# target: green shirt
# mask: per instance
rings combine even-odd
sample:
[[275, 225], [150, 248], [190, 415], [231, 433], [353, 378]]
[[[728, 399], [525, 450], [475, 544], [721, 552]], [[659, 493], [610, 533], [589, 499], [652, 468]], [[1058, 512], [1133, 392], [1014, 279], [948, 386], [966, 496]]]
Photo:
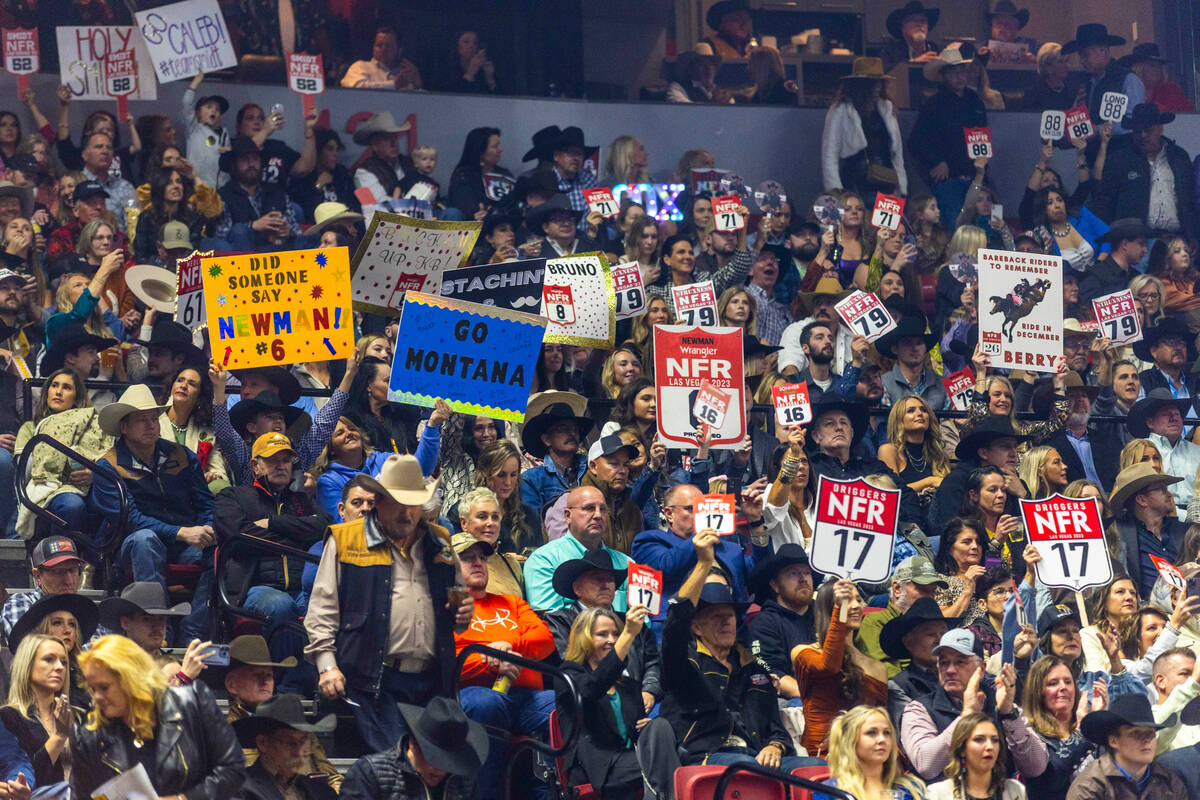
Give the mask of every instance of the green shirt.
[[886, 654], [882, 649], [880, 643], [880, 637], [883, 626], [888, 622], [901, 616], [901, 612], [890, 603], [884, 610], [871, 613], [865, 616], [855, 637], [855, 646], [859, 651], [868, 656], [882, 662], [886, 665], [889, 679], [893, 678], [903, 669], [909, 665], [910, 659], [897, 660]]

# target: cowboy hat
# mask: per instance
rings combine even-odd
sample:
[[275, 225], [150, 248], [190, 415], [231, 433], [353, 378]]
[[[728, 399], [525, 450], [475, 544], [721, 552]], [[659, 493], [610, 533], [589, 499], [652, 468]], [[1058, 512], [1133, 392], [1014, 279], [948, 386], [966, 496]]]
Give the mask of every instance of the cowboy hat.
[[482, 224], [480, 232], [480, 238], [485, 238], [493, 234], [500, 225], [507, 224], [515, 231], [518, 229], [522, 221], [521, 215], [514, 213], [511, 214], [494, 211], [482, 219]]
[[827, 273], [820, 278], [812, 291], [808, 292], [798, 292], [798, 296], [807, 308], [811, 308], [816, 296], [826, 295], [833, 296], [837, 302], [852, 294], [852, 290], [843, 288], [835, 275]]
[[241, 400], [232, 407], [229, 412], [230, 422], [242, 438], [247, 436], [247, 426], [257, 414], [277, 411], [283, 414], [286, 429], [290, 428], [305, 412], [301, 409], [284, 403], [276, 392], [271, 390], [266, 390], [251, 398]]
[[235, 370], [231, 373], [240, 380], [251, 374], [259, 374], [273, 387], [282, 402], [289, 405], [296, 402], [300, 396], [300, 387], [298, 379], [287, 368], [280, 366], [260, 366], [239, 370]]
[[117, 339], [98, 336], [86, 330], [83, 324], [74, 322], [65, 325], [51, 335], [48, 347], [41, 363], [40, 372], [45, 376], [62, 367], [67, 354], [74, 353], [83, 346], [92, 345], [98, 352], [118, 344]]
[[237, 636], [229, 643], [229, 656], [231, 669], [237, 665], [252, 666], [265, 666], [275, 668], [290, 668], [296, 666], [298, 660], [293, 656], [289, 656], [278, 662], [272, 659], [266, 640], [263, 636], [255, 634]]
[[187, 328], [169, 317], [158, 317], [153, 324], [149, 340], [137, 340], [137, 343], [149, 348], [160, 347], [170, 350], [174, 354], [183, 354], [185, 365], [204, 365], [207, 361], [202, 350], [194, 345], [192, 332]]
[[532, 147], [522, 156], [522, 162], [527, 162], [533, 160], [550, 160], [553, 152], [549, 149], [561, 134], [561, 129], [556, 125], [550, 125], [535, 132], [532, 137]]
[[1028, 23], [1030, 16], [1030, 11], [1026, 8], [1018, 9], [1012, 0], [998, 0], [987, 15], [989, 19], [996, 16], [1011, 16], [1015, 17], [1018, 23], [1018, 28], [1023, 29]]
[[541, 414], [552, 405], [559, 403], [566, 403], [578, 418], [587, 416], [588, 400], [581, 395], [573, 391], [553, 390], [548, 390], [530, 395], [525, 414], [527, 421]]
[[911, 658], [911, 654], [903, 642], [903, 637], [925, 622], [945, 622], [948, 629], [959, 627], [962, 617], [946, 618], [933, 598], [921, 597], [914, 601], [912, 605], [903, 613], [884, 624], [880, 631], [879, 640], [880, 648], [891, 658], [898, 660]]
[[543, 226], [553, 212], [566, 212], [572, 215], [577, 223], [583, 212], [573, 208], [567, 196], [561, 193], [556, 193], [546, 202], [527, 210], [525, 217], [526, 225], [530, 232], [537, 236], [543, 235]]
[[817, 428], [819, 420], [823, 415], [837, 411], [841, 411], [848, 416], [853, 430], [851, 446], [857, 445], [865, 434], [869, 425], [867, 409], [865, 403], [854, 401], [848, 401], [831, 392], [824, 395], [812, 408], [812, 419], [809, 425], [808, 439], [812, 442], [812, 434]]
[[1089, 23], [1077, 26], [1075, 38], [1064, 44], [1061, 51], [1064, 56], [1080, 51], [1091, 46], [1104, 46], [1108, 47], [1124, 45], [1127, 41], [1122, 37], [1109, 34], [1105, 25], [1100, 23]]
[[425, 759], [435, 768], [452, 774], [466, 776], [475, 774], [486, 759], [489, 747], [488, 735], [483, 726], [468, 719], [457, 699], [438, 695], [423, 706], [401, 703], [397, 704], [410, 732], [415, 739]]
[[679, 55], [675, 62], [674, 69], [676, 80], [682, 83], [689, 80], [689, 73], [693, 64], [699, 61], [708, 61], [716, 65], [721, 65], [723, 58], [716, 53], [708, 42], [698, 42], [689, 50], [685, 51]]
[[104, 433], [113, 436], [121, 436], [120, 426], [125, 417], [134, 412], [147, 411], [155, 411], [160, 414], [169, 409], [171, 405], [161, 405], [157, 402], [148, 386], [144, 384], [136, 384], [127, 388], [122, 394], [117, 402], [107, 405], [99, 411], [98, 418], [99, 426]]
[[726, 584], [713, 582], [703, 585], [696, 607], [697, 611], [713, 606], [727, 605], [732, 607], [736, 616], [740, 619], [749, 607], [749, 603], [735, 601], [732, 588]]
[[300, 694], [286, 693], [273, 696], [258, 704], [253, 715], [236, 720], [232, 724], [241, 745], [248, 748], [256, 747], [255, 737], [260, 734], [268, 735], [281, 727], [305, 733], [328, 733], [337, 726], [336, 714], [330, 713], [313, 723], [308, 722], [303, 709]]
[[719, 30], [722, 20], [726, 15], [740, 11], [752, 12], [746, 0], [720, 0], [707, 9], [705, 20], [707, 26], [714, 31]]
[[1141, 131], [1153, 126], [1170, 124], [1177, 116], [1173, 113], [1160, 111], [1154, 103], [1139, 103], [1122, 119], [1122, 125], [1132, 132]]
[[262, 150], [249, 136], [237, 136], [230, 142], [230, 149], [219, 156], [219, 169], [223, 172], [232, 174], [238, 159], [243, 155], [252, 153], [261, 155]]
[[176, 309], [177, 291], [177, 276], [174, 272], [154, 265], [144, 264], [136, 264], [126, 269], [125, 278], [127, 288], [140, 300], [149, 307], [160, 313], [174, 314]]
[[552, 578], [552, 586], [555, 592], [564, 597], [573, 600], [578, 599], [573, 587], [574, 582], [588, 572], [597, 571], [608, 574], [613, 578], [615, 586], [619, 587], [626, 581], [627, 573], [626, 569], [614, 567], [611, 557], [605, 547], [585, 552], [583, 556], [563, 562], [554, 571]]
[[593, 148], [585, 143], [585, 138], [581, 128], [575, 126], [571, 126], [561, 130], [558, 136], [553, 142], [551, 146], [551, 153], [577, 147], [585, 152]]
[[1169, 486], [1184, 480], [1183, 478], [1164, 474], [1157, 471], [1149, 462], [1141, 462], [1125, 468], [1118, 474], [1114, 482], [1114, 487], [1109, 499], [1109, 504], [1114, 511], [1123, 508], [1130, 498], [1149, 487], [1157, 485]]
[[896, 328], [879, 338], [876, 342], [876, 349], [882, 355], [892, 360], [896, 360], [895, 348], [903, 338], [921, 338], [929, 351], [939, 340], [938, 335], [927, 331], [927, 321], [924, 314], [914, 309], [906, 309], [904, 315], [900, 318]]
[[902, 26], [904, 21], [909, 17], [915, 15], [923, 15], [927, 18], [928, 29], [932, 30], [937, 24], [940, 14], [940, 8], [925, 7], [919, 0], [912, 0], [904, 6], [889, 13], [886, 19], [886, 27], [888, 31], [897, 40], [903, 40]]
[[972, 63], [974, 56], [973, 48], [964, 52], [963, 42], [955, 42], [946, 46], [936, 58], [926, 62], [922, 69], [923, 76], [930, 81], [939, 81], [942, 70], [948, 67]]
[[536, 192], [550, 197], [559, 191], [557, 177], [550, 169], [537, 169], [531, 173], [518, 178], [512, 189], [504, 198], [505, 202], [511, 198], [514, 203], [523, 203], [527, 202], [528, 195]]
[[743, 334], [743, 357], [747, 359], [757, 356], [762, 356], [781, 351], [784, 347], [777, 345], [772, 345], [765, 343], [755, 335], [751, 334]]
[[963, 434], [955, 450], [956, 456], [960, 461], [975, 457], [977, 450], [987, 446], [997, 439], [1006, 438], [1012, 438], [1019, 442], [1029, 440], [1028, 436], [1020, 433], [1014, 429], [1011, 421], [1008, 417], [992, 415], [984, 419]]
[[119, 597], [108, 597], [101, 602], [99, 608], [99, 621], [107, 628], [118, 633], [122, 632], [121, 618], [134, 616], [140, 611], [151, 616], [183, 617], [190, 613], [191, 605], [186, 602], [169, 606], [164, 586], [155, 581], [141, 581], [132, 583], [123, 589]]
[[46, 617], [58, 611], [67, 611], [74, 616], [78, 624], [79, 635], [77, 641], [81, 645], [89, 640], [96, 630], [98, 619], [98, 612], [95, 602], [79, 594], [69, 593], [68, 594], [46, 595], [35, 602], [13, 625], [8, 640], [10, 651], [15, 653], [22, 638], [35, 630]]
[[527, 411], [526, 422], [522, 431], [522, 445], [527, 452], [538, 458], [544, 458], [549, 450], [541, 438], [556, 422], [567, 421], [576, 425], [579, 439], [581, 443], [591, 430], [594, 424], [592, 419], [580, 413], [567, 402], [554, 402], [531, 419]]
[[1191, 397], [1175, 398], [1169, 389], [1162, 386], [1151, 390], [1131, 407], [1127, 419], [1127, 426], [1130, 432], [1137, 438], [1145, 438], [1149, 436], [1148, 420], [1156, 414], [1163, 408], [1173, 406], [1179, 409], [1181, 415], [1187, 416], [1194, 406]]
[[21, 216], [27, 218], [33, 214], [34, 206], [34, 200], [33, 189], [30, 187], [19, 187], [9, 181], [0, 181], [0, 198], [10, 196], [18, 198], [21, 205]]
[[1155, 721], [1149, 697], [1141, 692], [1120, 695], [1111, 701], [1107, 709], [1088, 713], [1080, 723], [1080, 730], [1087, 739], [1096, 744], [1107, 746], [1108, 737], [1113, 730], [1122, 725], [1150, 729], [1158, 731], [1173, 727], [1177, 724], [1178, 714], [1171, 714], [1160, 723]]
[[1138, 63], [1149, 61], [1156, 62], [1162, 64], [1168, 63], [1168, 59], [1162, 57], [1160, 51], [1159, 46], [1155, 43], [1148, 42], [1136, 45], [1129, 54], [1117, 59], [1118, 64], [1124, 67], [1128, 68]]
[[495, 551], [492, 545], [485, 540], [477, 538], [469, 533], [464, 532], [454, 533], [451, 539], [451, 548], [460, 555], [473, 547], [480, 547], [485, 557], [491, 556]]
[[318, 236], [330, 226], [342, 221], [356, 223], [366, 219], [362, 214], [352, 211], [343, 203], [332, 201], [328, 201], [319, 204], [313, 211], [314, 224], [305, 231], [305, 235]]
[[373, 115], [363, 123], [357, 126], [352, 135], [354, 143], [361, 145], [367, 145], [371, 137], [377, 134], [397, 134], [408, 131], [412, 125], [406, 120], [403, 124], [396, 124], [391, 111], [384, 111]]
[[364, 474], [360, 475], [360, 481], [379, 496], [387, 496], [403, 505], [416, 506], [424, 505], [433, 496], [437, 483], [436, 479], [426, 482], [419, 463], [415, 456], [394, 454], [387, 458], [379, 472], [378, 479]]
[[1076, 371], [1072, 370], [1067, 370], [1064, 376], [1063, 389], [1064, 394], [1073, 389], [1083, 389], [1087, 394], [1091, 401], [1095, 401], [1101, 391], [1101, 387], [1095, 386], [1087, 385]]
[[880, 58], [866, 57], [858, 57], [854, 59], [851, 73], [841, 76], [838, 80], [892, 80], [893, 76], [886, 74], [883, 69], [883, 63]]
[[[776, 594], [769, 584], [782, 570], [790, 566], [800, 564], [811, 566], [808, 555], [801, 544], [793, 543], [785, 543], [770, 557], [759, 562], [755, 566], [747, 583], [747, 587], [751, 595], [760, 605], [775, 598]], [[812, 581], [814, 586], [819, 583], [818, 576], [814, 573]]]

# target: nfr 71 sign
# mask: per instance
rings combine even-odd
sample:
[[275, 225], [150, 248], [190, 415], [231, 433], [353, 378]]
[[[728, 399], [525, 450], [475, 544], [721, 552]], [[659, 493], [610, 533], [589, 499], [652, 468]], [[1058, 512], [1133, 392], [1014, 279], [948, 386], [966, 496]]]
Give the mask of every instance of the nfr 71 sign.
[[1096, 498], [1069, 498], [1057, 493], [1051, 497], [1039, 500], [1021, 500], [1021, 514], [1029, 540], [1042, 556], [1036, 567], [1037, 577], [1045, 586], [1072, 589], [1077, 592], [1089, 587], [1104, 585], [1113, 580], [1113, 572], [1102, 527], [1099, 504]]
[[811, 547], [812, 570], [851, 580], [875, 583], [885, 581], [891, 573], [901, 491], [873, 487], [860, 478], [844, 481], [820, 476], [817, 492], [817, 511]]

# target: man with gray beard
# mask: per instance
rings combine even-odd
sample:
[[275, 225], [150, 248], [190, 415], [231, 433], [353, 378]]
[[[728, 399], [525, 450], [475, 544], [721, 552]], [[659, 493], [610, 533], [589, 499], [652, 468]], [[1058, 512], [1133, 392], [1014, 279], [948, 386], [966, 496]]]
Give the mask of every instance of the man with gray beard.
[[1066, 466], [1068, 482], [1085, 478], [1101, 486], [1105, 492], [1110, 491], [1119, 469], [1121, 443], [1119, 438], [1109, 435], [1101, 435], [1089, 423], [1093, 403], [1100, 391], [1099, 386], [1086, 386], [1077, 373], [1070, 371], [1066, 375], [1063, 386], [1068, 406], [1068, 417], [1063, 429], [1044, 444], [1056, 450]]

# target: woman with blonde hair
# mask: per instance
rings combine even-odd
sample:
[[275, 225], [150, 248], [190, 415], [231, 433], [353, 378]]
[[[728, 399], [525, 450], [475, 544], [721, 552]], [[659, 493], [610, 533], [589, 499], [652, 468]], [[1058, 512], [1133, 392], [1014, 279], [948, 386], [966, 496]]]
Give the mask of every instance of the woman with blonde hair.
[[842, 256], [839, 264], [833, 265], [839, 280], [844, 287], [850, 286], [860, 263], [869, 258], [875, 247], [875, 237], [874, 228], [868, 224], [866, 203], [856, 191], [844, 191], [840, 193], [839, 202], [843, 215], [837, 231], [837, 240], [842, 247]]
[[497, 549], [501, 531], [500, 501], [493, 491], [485, 487], [476, 487], [463, 496], [456, 507], [447, 508], [448, 516], [458, 513], [458, 527], [478, 540], [485, 542], [492, 548], [492, 553], [487, 558], [489, 581], [485, 590], [491, 594], [505, 594], [525, 598], [525, 587], [522, 564], [525, 560], [525, 556], [510, 552], [502, 553]]
[[1140, 309], [1141, 324], [1143, 330], [1156, 324], [1165, 317], [1164, 309], [1166, 305], [1167, 290], [1162, 280], [1153, 275], [1139, 274], [1130, 280], [1129, 289], [1134, 298], [1135, 306]]
[[1037, 446], [1029, 450], [1022, 456], [1018, 474], [1030, 491], [1030, 499], [1043, 499], [1062, 492], [1068, 484], [1066, 467], [1061, 457], [1055, 448], [1047, 446]]
[[29, 634], [22, 639], [14, 654], [10, 672], [10, 685], [7, 700], [0, 710], [0, 721], [17, 739], [22, 749], [29, 757], [34, 770], [33, 778], [39, 787], [64, 781], [64, 768], [69, 760], [69, 741], [73, 725], [78, 721], [66, 693], [70, 672], [70, 660], [65, 646], [59, 638], [42, 634]]
[[[945, 261], [936, 268], [935, 318], [942, 322], [956, 309], [964, 305], [964, 293], [968, 286], [974, 289], [976, 281], [965, 282], [954, 275], [954, 271], [948, 268], [949, 262]], [[960, 253], [964, 253], [977, 262], [979, 250], [987, 247], [987, 234], [983, 229], [973, 225], [961, 225], [953, 232], [945, 251], [948, 258], [954, 258]], [[978, 303], [977, 296], [974, 301]]]
[[613, 140], [606, 152], [604, 162], [605, 166], [600, 185], [611, 187], [620, 184], [634, 185], [640, 183], [648, 183], [650, 179], [647, 167], [648, 155], [642, 142], [636, 137], [629, 135], [622, 135]]
[[616, 399], [623, 387], [642, 375], [642, 363], [641, 356], [636, 347], [630, 342], [624, 342], [616, 347], [604, 361], [601, 371], [600, 383], [603, 390], [610, 399]]
[[[860, 704], [842, 713], [834, 720], [829, 733], [829, 748], [827, 757], [830, 774], [827, 784], [849, 793], [860, 800], [922, 800], [926, 787], [919, 778], [905, 774], [900, 762], [897, 735], [885, 708]], [[828, 800], [827, 796], [816, 792], [813, 800]]]
[[962, 436], [966, 436], [972, 426], [991, 416], [1007, 416], [1017, 433], [1028, 436], [1031, 444], [1039, 444], [1055, 436], [1065, 424], [1069, 413], [1064, 391], [1065, 371], [1056, 373], [1053, 379], [1055, 393], [1052, 409], [1047, 419], [1026, 422], [1017, 420], [1015, 415], [1014, 388], [1009, 378], [998, 375], [989, 375], [986, 358], [977, 346], [972, 362], [975, 368], [977, 379]]
[[1120, 455], [1120, 469], [1122, 470], [1139, 463], [1148, 462], [1159, 473], [1163, 473], [1163, 463], [1161, 454], [1156, 445], [1147, 439], [1137, 438], [1129, 441], [1122, 449]]
[[778, 50], [774, 47], [760, 46], [751, 48], [748, 54], [748, 68], [752, 84], [744, 101], [751, 104], [768, 105], [797, 105], [797, 84], [787, 79], [782, 59]]
[[1195, 285], [1200, 279], [1200, 272], [1195, 268], [1193, 248], [1187, 240], [1180, 236], [1170, 237], [1166, 243], [1164, 269], [1157, 274], [1165, 290], [1164, 314], [1169, 315], [1189, 315], [1200, 308], [1200, 294], [1196, 293]]
[[16, 216], [5, 225], [0, 243], [0, 248], [3, 252], [3, 261], [8, 268], [31, 275], [37, 282], [37, 292], [34, 299], [38, 310], [49, 305], [50, 295], [49, 284], [43, 262], [43, 254], [37, 249], [32, 223], [28, 218]]
[[520, 472], [521, 454], [519, 449], [507, 439], [501, 439], [481, 451], [476, 468], [476, 486], [485, 487], [493, 491], [498, 499], [501, 513], [500, 536], [495, 548], [499, 553], [519, 553], [528, 548], [535, 548], [544, 543], [540, 513], [522, 502]]
[[374, 357], [388, 364], [392, 364], [393, 350], [390, 340], [381, 334], [368, 334], [359, 338], [355, 345], [355, 350], [360, 361], [369, 356]]
[[756, 302], [743, 286], [732, 286], [723, 291], [718, 300], [717, 305], [719, 324], [725, 326], [742, 328], [744, 334], [757, 336], [756, 319]]
[[880, 446], [878, 457], [899, 476], [900, 482], [918, 493], [933, 493], [950, 470], [948, 459], [942, 444], [940, 428], [935, 425], [936, 415], [925, 400], [917, 395], [910, 395], [893, 405], [888, 417], [887, 428], [888, 441]]
[[1026, 788], [1017, 780], [1008, 778], [1008, 746], [1005, 735], [991, 715], [975, 711], [959, 718], [953, 732], [950, 745], [950, 761], [943, 773], [947, 780], [930, 785], [927, 800], [972, 800], [976, 798], [988, 798], [992, 800], [1026, 800]]
[[[80, 797], [92, 797], [101, 784], [141, 763], [159, 797], [188, 795], [204, 798], [235, 797], [245, 778], [245, 757], [234, 732], [203, 681], [172, 688], [146, 652], [129, 638], [111, 634], [98, 640], [78, 658], [94, 702], [85, 724], [77, 728], [72, 748], [72, 790]], [[154, 758], [146, 758], [142, 747], [151, 742]]]

